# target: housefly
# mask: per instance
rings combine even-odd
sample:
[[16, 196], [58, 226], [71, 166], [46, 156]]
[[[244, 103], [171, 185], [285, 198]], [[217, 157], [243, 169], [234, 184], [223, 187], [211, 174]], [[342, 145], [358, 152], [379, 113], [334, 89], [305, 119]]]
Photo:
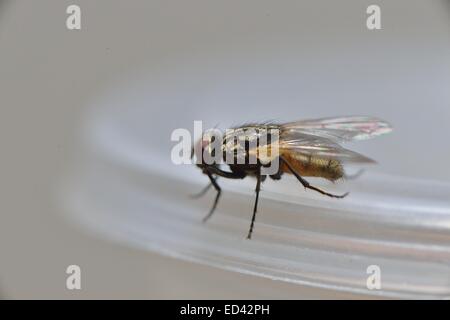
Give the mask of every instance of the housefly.
[[[256, 177], [255, 199], [252, 218], [247, 238], [251, 238], [256, 215], [261, 184], [268, 176], [274, 180], [279, 180], [285, 173], [294, 175], [305, 188], [313, 190], [325, 196], [333, 198], [344, 198], [348, 193], [339, 195], [330, 193], [310, 184], [304, 177], [320, 177], [333, 182], [345, 177], [344, 164], [351, 163], [361, 164], [374, 162], [370, 158], [342, 147], [341, 143], [350, 141], [365, 140], [390, 132], [392, 128], [388, 123], [377, 118], [364, 116], [350, 116], [346, 117], [325, 118], [290, 122], [282, 124], [268, 123], [262, 123], [248, 124], [228, 129], [225, 134], [220, 136], [203, 134], [193, 149], [192, 155], [197, 154], [197, 165], [210, 180], [209, 185], [194, 197], [204, 195], [209, 188], [214, 187], [217, 192], [212, 208], [203, 220], [208, 220], [216, 209], [221, 193], [221, 189], [217, 181], [219, 177], [230, 179], [242, 179], [248, 176]], [[276, 162], [276, 171], [267, 172], [266, 168], [270, 167]], [[229, 167], [223, 169], [224, 164]]]

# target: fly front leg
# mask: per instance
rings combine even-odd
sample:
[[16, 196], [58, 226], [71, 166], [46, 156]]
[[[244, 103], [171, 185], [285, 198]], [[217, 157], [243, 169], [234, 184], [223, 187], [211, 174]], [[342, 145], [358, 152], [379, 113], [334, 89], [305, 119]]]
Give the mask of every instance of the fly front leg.
[[217, 178], [214, 177], [213, 174], [227, 178], [232, 179], [243, 179], [246, 175], [247, 174], [229, 172], [221, 170], [221, 169], [215, 166], [207, 166], [209, 167], [203, 169], [203, 172], [208, 176], [210, 180], [210, 184], [215, 188], [217, 192], [216, 197], [214, 201], [213, 206], [210, 211], [207, 215], [203, 220], [203, 222], [205, 222], [211, 217], [215, 210], [217, 206], [219, 199], [221, 195], [221, 189], [216, 180]]
[[214, 186], [215, 190], [216, 188], [217, 193], [212, 207], [208, 214], [203, 218], [203, 222], [205, 222], [211, 217], [215, 210], [217, 206], [221, 194], [221, 190], [220, 186], [217, 183], [215, 178], [214, 178], [210, 172], [205, 173], [207, 174], [211, 182], [210, 181], [210, 185]]
[[221, 170], [219, 167], [215, 166], [210, 166], [205, 169], [204, 170], [205, 173], [208, 172], [215, 174], [215, 175], [230, 179], [241, 179], [245, 178], [247, 174], [244, 172], [232, 172]]
[[[201, 197], [206, 194], [206, 193], [213, 185], [211, 181], [207, 186], [206, 186], [199, 192], [195, 194], [190, 195], [190, 197], [196, 199]], [[214, 178], [214, 180], [217, 180], [217, 178]]]

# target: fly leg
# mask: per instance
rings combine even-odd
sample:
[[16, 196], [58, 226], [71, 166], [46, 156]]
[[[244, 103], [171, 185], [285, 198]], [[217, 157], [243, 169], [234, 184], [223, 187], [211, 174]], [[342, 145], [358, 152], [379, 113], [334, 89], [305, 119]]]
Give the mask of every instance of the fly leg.
[[[211, 172], [215, 174], [226, 178], [233, 179], [241, 179], [245, 177], [245, 175], [228, 172], [222, 170], [217, 167], [208, 167], [208, 169], [205, 169], [203, 173], [208, 174], [208, 172]], [[198, 193], [196, 194], [191, 195], [192, 198], [199, 198], [205, 194], [214, 184], [211, 181], [207, 186]], [[213, 181], [218, 179], [213, 177]]]
[[204, 169], [203, 171], [209, 178], [211, 183], [210, 184], [215, 188], [217, 192], [215, 200], [213, 204], [213, 206], [208, 214], [204, 217], [203, 222], [205, 222], [211, 217], [215, 210], [221, 194], [221, 189], [219, 185], [217, 184], [216, 179], [218, 179], [213, 177], [213, 174], [227, 178], [232, 179], [242, 179], [247, 175], [244, 173], [236, 173], [224, 171], [219, 168], [215, 166], [208, 166], [210, 167]]
[[204, 173], [206, 173], [209, 172], [222, 177], [232, 179], [242, 179], [246, 177], [246, 173], [242, 172], [230, 172], [222, 170], [219, 167], [215, 166], [209, 166], [206, 170], [208, 171]]
[[261, 170], [260, 167], [258, 171], [256, 174], [257, 181], [255, 190], [256, 194], [256, 195], [253, 212], [250, 228], [248, 234], [247, 239], [251, 239], [252, 231], [253, 231], [254, 223], [256, 215], [258, 202], [259, 198], [260, 187], [261, 183]]
[[301, 177], [288, 162], [281, 157], [280, 158], [280, 162], [285, 163], [288, 168], [300, 182], [304, 187], [309, 189], [314, 190], [324, 195], [335, 198], [343, 198], [345, 197], [350, 193], [346, 192], [345, 194], [341, 195], [337, 195], [329, 193], [311, 185], [308, 181]]
[[[206, 194], [206, 193], [213, 185], [211, 181], [207, 186], [206, 186], [199, 192], [195, 194], [190, 195], [190, 197], [196, 199], [201, 197]], [[214, 178], [215, 181], [218, 178]]]
[[215, 210], [217, 206], [221, 193], [221, 189], [219, 185], [217, 184], [216, 180], [212, 175], [210, 172], [206, 172], [211, 182], [207, 187], [208, 190], [211, 185], [216, 189], [217, 193], [212, 207], [208, 214], [204, 217], [202, 221], [205, 222], [211, 217]]

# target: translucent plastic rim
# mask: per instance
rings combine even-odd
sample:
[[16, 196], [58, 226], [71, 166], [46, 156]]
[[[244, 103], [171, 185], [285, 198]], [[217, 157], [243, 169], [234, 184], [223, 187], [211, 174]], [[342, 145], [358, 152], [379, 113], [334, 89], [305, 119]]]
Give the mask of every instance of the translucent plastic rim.
[[[224, 193], [216, 213], [206, 225], [200, 222], [212, 203], [213, 195], [209, 194], [199, 201], [188, 197], [206, 185], [207, 179], [193, 166], [176, 166], [171, 164], [169, 156], [147, 149], [109, 123], [98, 124], [87, 131], [87, 138], [83, 143], [85, 157], [78, 162], [75, 174], [66, 182], [62, 198], [69, 218], [93, 232], [130, 245], [185, 260], [234, 271], [303, 285], [385, 297], [408, 298], [446, 298], [450, 296], [450, 184], [367, 172], [361, 178], [342, 185], [333, 185], [313, 180], [317, 184], [333, 192], [350, 191], [350, 196], [343, 200], [330, 199], [310, 191], [306, 191], [292, 178], [264, 184], [253, 237], [251, 241], [245, 239], [249, 224], [254, 197], [254, 181], [250, 179], [242, 181], [221, 181]], [[379, 266], [381, 273], [381, 290], [372, 290], [367, 287], [368, 266]]]

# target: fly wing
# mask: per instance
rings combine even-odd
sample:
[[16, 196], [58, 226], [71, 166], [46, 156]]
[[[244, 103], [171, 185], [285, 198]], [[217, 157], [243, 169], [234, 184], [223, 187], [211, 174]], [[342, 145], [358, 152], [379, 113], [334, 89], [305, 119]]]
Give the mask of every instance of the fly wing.
[[378, 118], [365, 116], [349, 116], [345, 117], [325, 118], [310, 120], [306, 120], [287, 123], [281, 126], [281, 130], [287, 134], [293, 135], [298, 134], [306, 134], [310, 136], [322, 137], [338, 143], [340, 142], [369, 139], [382, 134], [390, 132], [392, 128], [388, 123]]
[[363, 155], [344, 148], [335, 142], [331, 140], [322, 137], [296, 132], [283, 132], [279, 144], [280, 154], [286, 153], [293, 154], [298, 154], [332, 159], [336, 159], [342, 162], [351, 163], [374, 163], [375, 161]]

